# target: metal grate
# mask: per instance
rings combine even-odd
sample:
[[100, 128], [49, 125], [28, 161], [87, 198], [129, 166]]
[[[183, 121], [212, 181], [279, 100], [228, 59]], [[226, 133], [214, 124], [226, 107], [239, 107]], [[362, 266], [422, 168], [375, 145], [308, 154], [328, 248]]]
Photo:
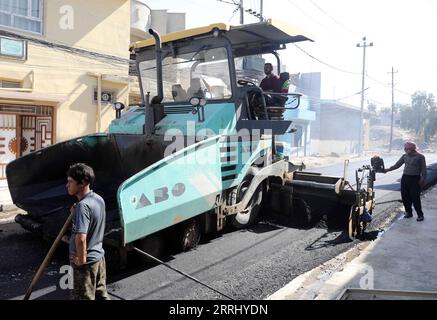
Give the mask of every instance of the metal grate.
[[231, 181], [235, 180], [238, 176], [237, 170], [238, 164], [238, 142], [231, 142], [229, 137], [222, 137], [220, 148], [221, 169], [222, 177], [223, 182]]
[[53, 111], [52, 107], [38, 106], [15, 105], [8, 105], [0, 104], [0, 112], [7, 113], [22, 114], [33, 115], [52, 116], [53, 112]]
[[167, 106], [169, 107], [164, 107], [164, 112], [166, 115], [177, 114], [188, 114], [192, 112], [193, 108], [194, 107], [188, 106], [190, 107], [173, 107]]
[[336, 300], [437, 300], [437, 292], [406, 291], [384, 290], [375, 290], [353, 289], [345, 289]]

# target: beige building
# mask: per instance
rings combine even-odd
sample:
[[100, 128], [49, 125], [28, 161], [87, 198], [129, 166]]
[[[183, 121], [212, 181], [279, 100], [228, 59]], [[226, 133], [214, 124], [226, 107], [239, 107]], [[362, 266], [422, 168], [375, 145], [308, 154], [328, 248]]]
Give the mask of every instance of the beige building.
[[0, 5], [0, 180], [5, 178], [4, 170], [7, 164], [14, 159], [57, 142], [92, 133], [105, 131], [114, 116], [111, 103], [115, 101], [129, 102], [129, 57], [131, 5], [130, 0], [1, 0]]
[[5, 168], [8, 163], [16, 158], [56, 143], [88, 134], [105, 131], [115, 116], [112, 106], [113, 102], [120, 101], [128, 105], [142, 102], [135, 70], [135, 63], [129, 61], [129, 43], [150, 37], [147, 31], [151, 26], [162, 34], [185, 29], [185, 14], [149, 9], [146, 0], [0, 0], [0, 181], [5, 178]]

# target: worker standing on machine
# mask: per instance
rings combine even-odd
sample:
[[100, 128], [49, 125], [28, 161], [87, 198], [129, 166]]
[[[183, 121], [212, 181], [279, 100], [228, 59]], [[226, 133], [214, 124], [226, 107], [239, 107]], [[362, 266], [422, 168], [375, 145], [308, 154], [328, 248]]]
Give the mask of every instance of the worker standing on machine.
[[418, 152], [416, 144], [412, 142], [407, 142], [404, 147], [405, 153], [394, 166], [384, 170], [385, 173], [399, 169], [403, 165], [405, 164], [404, 173], [401, 182], [401, 190], [402, 200], [406, 211], [405, 218], [413, 218], [412, 209], [413, 204], [418, 216], [417, 221], [424, 221], [424, 215], [421, 204], [421, 191], [425, 186], [427, 171], [425, 156]]
[[105, 226], [105, 204], [104, 200], [90, 189], [90, 185], [94, 180], [95, 176], [92, 168], [84, 164], [75, 164], [68, 169], [67, 176], [67, 188], [70, 195], [76, 197], [79, 201], [72, 207], [73, 219], [72, 234], [71, 234], [69, 247], [70, 255], [70, 262], [73, 268], [73, 281], [74, 285], [72, 296], [73, 300], [109, 300], [106, 285], [106, 265], [104, 256], [103, 241]]
[[264, 71], [266, 76], [261, 82], [260, 87], [264, 92], [266, 95], [266, 103], [269, 107], [270, 106], [274, 105], [275, 99], [275, 98], [267, 94], [270, 92], [277, 93], [281, 93], [281, 82], [280, 77], [273, 73], [273, 65], [270, 63], [266, 63], [264, 67]]

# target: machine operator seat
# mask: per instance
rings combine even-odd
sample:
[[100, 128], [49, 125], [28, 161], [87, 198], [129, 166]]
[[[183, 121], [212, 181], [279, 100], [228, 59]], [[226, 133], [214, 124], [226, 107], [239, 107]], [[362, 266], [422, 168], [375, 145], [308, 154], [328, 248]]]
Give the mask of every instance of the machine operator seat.
[[266, 120], [268, 119], [268, 115], [266, 112], [266, 102], [261, 90], [257, 90], [253, 89], [249, 91], [248, 90], [246, 98], [246, 102], [249, 107], [249, 111], [251, 115], [252, 118], [258, 120]]
[[181, 84], [177, 84], [172, 86], [172, 95], [175, 102], [184, 102], [188, 101], [189, 98], [186, 91], [183, 88]]
[[202, 80], [199, 78], [192, 78], [191, 81], [190, 87], [187, 91], [187, 96], [188, 94], [189, 99], [193, 97], [203, 98], [204, 97], [204, 93], [202, 84]]

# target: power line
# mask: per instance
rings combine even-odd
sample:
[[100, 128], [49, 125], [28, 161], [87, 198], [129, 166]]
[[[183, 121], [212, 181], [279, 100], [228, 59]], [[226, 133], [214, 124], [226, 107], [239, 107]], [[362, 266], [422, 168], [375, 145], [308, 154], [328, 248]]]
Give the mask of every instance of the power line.
[[[234, 14], [231, 19], [235, 16], [236, 12], [240, 11], [241, 16], [240, 17], [240, 23], [243, 24], [244, 22], [244, 13], [247, 13], [263, 21], [266, 19], [262, 16], [262, 12], [258, 12], [251, 8], [248, 9], [244, 8], [243, 0], [241, 0], [238, 2], [234, 0], [230, 1], [226, 0], [216, 0], [216, 1], [231, 5], [236, 6], [236, 8], [233, 13], [235, 13]], [[260, 11], [264, 11], [261, 8]]]
[[34, 44], [35, 44], [53, 49], [76, 54], [83, 56], [90, 57], [97, 59], [111, 60], [118, 63], [129, 63], [130, 60], [119, 57], [114, 56], [95, 52], [83, 49], [81, 49], [62, 44], [59, 44], [22, 35], [13, 32], [2, 30], [0, 30], [0, 35], [8, 37], [12, 37], [16, 39], [25, 40]]
[[296, 8], [297, 9], [306, 16], [310, 19], [312, 20], [320, 26], [325, 29], [330, 29], [325, 25], [324, 25], [321, 23], [311, 15], [307, 13], [301, 8], [293, 2], [291, 0], [287, 0], [289, 4]]
[[[360, 75], [360, 73], [350, 71], [339, 68], [334, 66], [319, 59], [306, 51], [300, 47], [298, 45], [294, 44], [297, 48], [303, 52], [312, 59], [322, 64], [340, 72], [355, 75]], [[383, 82], [378, 80], [378, 79], [372, 77], [366, 73], [366, 77], [387, 89], [390, 89], [388, 84], [383, 83]], [[413, 93], [408, 92], [395, 88], [394, 90], [399, 93], [409, 96], [413, 96]], [[338, 100], [343, 100], [350, 97], [346, 97], [341, 99], [335, 99]], [[380, 104], [384, 104], [377, 101], [374, 101], [379, 103]]]
[[410, 96], [412, 96], [415, 94], [411, 93], [398, 89], [395, 88], [394, 90], [399, 93]]
[[[362, 73], [353, 72], [340, 68], [339, 68], [321, 60], [309, 53], [304, 50], [297, 45], [293, 44], [311, 58], [326, 66], [338, 71], [349, 74], [359, 75]], [[309, 1], [320, 11], [332, 19], [336, 23], [353, 35], [358, 35], [356, 33], [346, 26], [333, 17], [316, 3], [312, 0]], [[326, 26], [322, 24], [304, 11], [303, 9], [290, 0], [287, 0], [289, 4], [290, 4], [296, 8], [312, 20], [321, 26], [327, 28]], [[387, 88], [389, 88], [389, 85], [382, 82], [366, 74], [366, 77]], [[413, 94], [396, 88], [395, 87], [395, 91], [405, 95], [411, 96]]]
[[[108, 66], [99, 66], [99, 68], [109, 70], [108, 65], [118, 68], [125, 64], [135, 64], [135, 62], [131, 60], [105, 54], [89, 51], [84, 49], [71, 47], [66, 45], [53, 43], [46, 41], [24, 36], [8, 31], [0, 30], [0, 35], [11, 36], [23, 40], [25, 40], [38, 45], [65, 52], [66, 53], [79, 55], [88, 58], [97, 59]], [[295, 44], [294, 45], [312, 59], [322, 64], [340, 72], [356, 75], [360, 73], [345, 70], [332, 65], [319, 59]], [[42, 68], [56, 69], [65, 68], [63, 67], [51, 66], [51, 67], [40, 65], [35, 65], [25, 64], [28, 66], [32, 66]], [[239, 6], [241, 5], [235, 1], [217, 0], [217, 1]], [[374, 78], [367, 74], [367, 77], [385, 87], [389, 86]], [[413, 94], [399, 89], [394, 90], [405, 95], [411, 96]], [[81, 70], [82, 68], [69, 67], [68, 69], [74, 69]], [[83, 62], [89, 65], [95, 65], [91, 63]], [[238, 6], [234, 12], [238, 12]], [[256, 13], [256, 11], [252, 11], [252, 13]]]
[[372, 98], [367, 98], [367, 102], [370, 103], [368, 102], [373, 102], [379, 105], [387, 105], [387, 103], [384, 103], [379, 101]]
[[317, 58], [303, 49], [296, 44], [294, 43], [292, 44], [308, 56], [314, 60], [315, 60], [322, 64], [327, 66], [340, 72], [347, 73], [347, 74], [360, 75], [360, 73], [356, 72], [354, 72], [339, 68], [321, 60]]
[[[349, 95], [345, 97], [337, 99], [334, 100], [338, 101], [345, 100], [352, 97], [359, 95], [363, 92], [360, 91], [351, 95]], [[366, 88], [365, 91], [369, 89], [370, 88]]]
[[[386, 88], [390, 89], [391, 87], [391, 85], [387, 83], [384, 83], [366, 73], [366, 77], [375, 82]], [[409, 92], [395, 88], [394, 87], [394, 91], [408, 96], [412, 96], [414, 94]]]
[[[51, 56], [47, 64], [42, 64], [32, 63], [27, 61], [23, 64], [17, 65], [24, 68], [29, 67], [34, 67], [42, 69], [46, 69], [63, 72], [69, 72], [73, 70], [77, 70], [81, 71], [86, 70], [97, 70], [112, 72], [123, 69], [128, 67], [130, 65], [127, 63], [123, 64], [119, 64], [108, 61], [101, 60], [97, 61], [90, 57], [78, 57], [73, 53], [68, 53], [73, 56], [65, 56], [64, 58], [61, 56], [57, 57]], [[15, 60], [3, 60], [5, 61], [0, 61], [0, 65], [9, 66], [12, 62], [15, 66]], [[31, 57], [40, 59], [47, 58], [47, 55], [35, 53], [33, 53]], [[76, 59], [76, 62], [78, 62], [78, 66], [71, 66], [71, 59]]]
[[385, 87], [387, 87], [390, 85], [387, 83], [383, 83], [385, 82], [380, 81], [377, 79], [371, 76], [366, 72], [366, 77], [371, 80]]
[[358, 34], [353, 31], [349, 28], [340, 22], [328, 13], [316, 3], [312, 0], [310, 0], [310, 3], [314, 5], [317, 9], [327, 16], [337, 24], [350, 33], [355, 36], [358, 36]]
[[238, 9], [238, 8], [234, 10], [232, 15], [230, 19], [229, 18], [228, 22], [232, 21], [232, 20], [235, 16], [239, 10]]
[[240, 4], [235, 1], [234, 1], [230, 2], [232, 1], [220, 0], [216, 0], [216, 1], [228, 4], [239, 6], [239, 5]]

